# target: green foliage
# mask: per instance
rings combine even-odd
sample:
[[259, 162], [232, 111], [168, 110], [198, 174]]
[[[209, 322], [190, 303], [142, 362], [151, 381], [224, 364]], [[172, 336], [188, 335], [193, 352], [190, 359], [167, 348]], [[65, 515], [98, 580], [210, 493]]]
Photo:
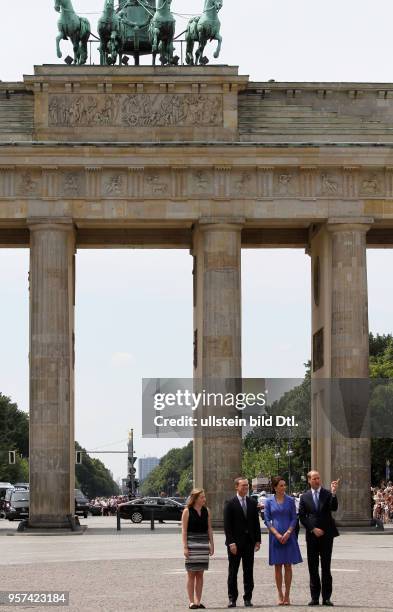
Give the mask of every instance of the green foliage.
[[172, 496], [177, 490], [185, 496], [192, 489], [192, 473], [193, 451], [193, 444], [191, 441], [186, 447], [172, 449], [162, 457], [158, 466], [154, 468], [143, 482], [140, 488], [142, 495], [158, 495], [163, 491]]
[[[374, 335], [370, 333], [370, 377], [374, 379], [393, 379], [393, 337], [391, 334], [383, 335]], [[391, 461], [393, 473], [393, 440], [390, 438], [374, 438], [371, 442], [371, 461], [372, 483], [377, 484], [385, 478], [385, 467], [387, 458]], [[370, 409], [374, 420], [378, 418], [378, 412], [382, 419], [390, 419], [391, 424], [393, 417], [392, 411], [393, 401], [393, 383], [389, 381], [383, 384], [379, 384], [376, 380], [372, 388], [372, 395], [370, 403]]]
[[[370, 342], [370, 378], [388, 378], [393, 379], [393, 338], [390, 334], [386, 336], [382, 336], [378, 335], [374, 337], [370, 334], [371, 341]], [[373, 346], [373, 350], [371, 353], [371, 344]]]
[[378, 334], [374, 335], [374, 334], [370, 332], [369, 337], [369, 348], [370, 358], [375, 357], [381, 356], [389, 344], [393, 339], [393, 335], [391, 334], [382, 335]]
[[[92, 458], [83, 451], [82, 460], [82, 464], [75, 466], [76, 488], [81, 489], [84, 494], [89, 498], [100, 497], [104, 497], [121, 494], [119, 488], [114, 481], [110, 472], [99, 459]], [[76, 441], [75, 446], [75, 450], [86, 451]]]
[[193, 470], [191, 465], [189, 469], [185, 469], [181, 474], [177, 489], [180, 495], [186, 497], [190, 494], [193, 487]]
[[[29, 482], [28, 456], [29, 452], [29, 422], [28, 415], [17, 408], [17, 404], [12, 403], [11, 399], [0, 393], [0, 482]], [[82, 465], [76, 467], [76, 487], [81, 489], [88, 497], [107, 496], [120, 493], [118, 486], [114, 481], [109, 471], [99, 459], [93, 459], [84, 453]], [[16, 450], [16, 465], [8, 465], [8, 450]], [[76, 450], [83, 450], [76, 441]]]
[[[261, 474], [266, 477], [277, 475], [278, 468], [281, 476], [288, 480], [289, 474], [289, 459], [286, 454], [289, 439], [293, 454], [291, 458], [291, 471], [292, 489], [300, 490], [304, 488], [305, 481], [301, 479], [310, 468], [311, 454], [311, 446], [310, 441], [306, 436], [293, 436], [293, 431], [283, 428], [279, 437], [271, 438], [266, 438], [264, 430], [256, 428], [245, 436], [243, 447], [243, 470], [246, 477], [251, 479]], [[277, 401], [267, 408], [268, 414], [288, 416], [294, 416], [299, 423], [310, 423], [311, 413], [311, 378], [310, 361], [306, 365], [305, 377], [301, 384], [287, 392]], [[273, 456], [279, 452], [280, 456], [278, 460]]]
[[276, 460], [274, 457], [275, 449], [271, 444], [261, 445], [258, 450], [250, 448], [251, 444], [249, 443], [248, 445], [244, 444], [242, 454], [242, 473], [247, 479], [251, 480], [260, 474], [270, 477], [276, 475]]
[[[28, 471], [28, 463], [25, 458], [28, 454], [29, 421], [27, 414], [19, 410], [16, 404], [12, 402], [10, 398], [4, 395], [0, 391], [0, 481], [5, 482], [25, 482], [29, 480]], [[16, 450], [16, 461], [15, 465], [9, 465], [8, 460], [8, 452], [12, 450]]]

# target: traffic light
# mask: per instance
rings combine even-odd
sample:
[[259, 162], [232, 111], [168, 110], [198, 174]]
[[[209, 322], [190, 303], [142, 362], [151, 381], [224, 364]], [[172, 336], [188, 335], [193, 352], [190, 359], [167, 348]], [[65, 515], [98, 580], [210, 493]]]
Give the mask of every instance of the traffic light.
[[82, 451], [76, 451], [76, 456], [75, 463], [78, 465], [82, 464]]
[[16, 463], [16, 451], [9, 451], [9, 464], [11, 465], [15, 465]]

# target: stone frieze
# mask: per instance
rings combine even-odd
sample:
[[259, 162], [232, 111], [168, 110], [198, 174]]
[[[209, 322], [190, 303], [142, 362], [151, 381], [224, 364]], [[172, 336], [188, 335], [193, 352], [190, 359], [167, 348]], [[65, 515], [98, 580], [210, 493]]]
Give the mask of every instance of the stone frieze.
[[285, 200], [289, 199], [354, 200], [360, 199], [369, 200], [393, 197], [393, 167], [373, 169], [350, 167], [333, 168], [299, 167], [255, 167], [242, 168], [238, 166], [223, 165], [202, 168], [186, 166], [159, 166], [113, 167], [90, 166], [74, 168], [45, 167], [37, 168], [0, 167], [0, 198], [35, 199], [45, 198], [70, 200], [83, 198], [108, 200], [141, 198], [148, 199], [208, 199], [231, 200], [266, 199]]
[[222, 95], [206, 94], [76, 94], [58, 95], [54, 94], [49, 94], [48, 121], [49, 127], [126, 127], [130, 128], [157, 127], [190, 127], [223, 126], [223, 102]]

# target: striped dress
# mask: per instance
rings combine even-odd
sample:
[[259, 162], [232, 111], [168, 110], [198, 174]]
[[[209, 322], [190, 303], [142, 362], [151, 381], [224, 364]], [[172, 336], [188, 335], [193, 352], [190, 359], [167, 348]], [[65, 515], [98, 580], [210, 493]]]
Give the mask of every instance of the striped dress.
[[185, 567], [187, 571], [196, 571], [208, 570], [209, 562], [209, 548], [208, 525], [208, 510], [204, 505], [201, 510], [201, 515], [192, 507], [189, 508], [189, 516], [187, 530], [187, 544], [189, 552], [189, 558], [185, 560]]

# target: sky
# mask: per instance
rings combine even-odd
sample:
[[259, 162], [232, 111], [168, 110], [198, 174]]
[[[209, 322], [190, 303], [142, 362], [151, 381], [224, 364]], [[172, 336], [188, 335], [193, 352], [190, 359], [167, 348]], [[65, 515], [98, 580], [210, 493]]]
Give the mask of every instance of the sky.
[[[102, 250], [80, 250], [77, 255], [76, 298], [76, 438], [87, 450], [125, 450], [128, 430], [134, 427], [136, 456], [160, 456], [174, 445], [184, 445], [182, 441], [141, 439], [141, 378], [192, 378], [192, 261], [188, 251]], [[393, 82], [391, 25], [393, 21], [393, 3], [389, 0], [241, 0], [225, 0], [221, 14], [223, 45], [220, 63], [238, 65], [240, 74], [248, 74], [252, 80], [301, 81], [348, 81]], [[310, 260], [303, 250], [262, 249], [242, 251], [242, 364], [244, 377], [302, 377], [305, 363], [310, 357]], [[28, 304], [27, 281], [29, 263], [27, 250], [0, 249], [0, 391], [13, 399], [24, 410], [28, 410]], [[32, 74], [34, 64], [58, 63], [55, 47], [57, 13], [53, 10], [54, 0], [18, 0], [2, 14], [0, 24], [0, 80], [21, 81], [23, 74]], [[368, 250], [369, 309], [370, 331], [382, 333], [392, 333], [393, 274], [393, 251]], [[103, 0], [72, 0], [77, 13], [89, 13], [93, 31], [103, 5]], [[115, 478], [125, 477], [126, 455], [98, 455], [113, 472]], [[174, 12], [192, 14], [200, 12], [203, 0], [172, 0]], [[177, 17], [177, 32], [184, 30], [187, 20]], [[69, 43], [63, 42], [64, 56], [71, 51]]]

